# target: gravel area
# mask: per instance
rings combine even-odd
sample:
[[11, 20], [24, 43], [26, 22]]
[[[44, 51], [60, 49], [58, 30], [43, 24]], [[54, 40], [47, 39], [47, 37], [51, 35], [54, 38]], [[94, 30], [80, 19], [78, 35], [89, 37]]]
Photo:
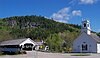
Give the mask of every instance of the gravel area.
[[27, 51], [27, 54], [19, 55], [6, 55], [0, 56], [0, 58], [100, 58], [100, 54], [91, 54], [91, 56], [70, 56], [73, 54], [61, 53], [49, 53], [43, 52], [31, 51]]

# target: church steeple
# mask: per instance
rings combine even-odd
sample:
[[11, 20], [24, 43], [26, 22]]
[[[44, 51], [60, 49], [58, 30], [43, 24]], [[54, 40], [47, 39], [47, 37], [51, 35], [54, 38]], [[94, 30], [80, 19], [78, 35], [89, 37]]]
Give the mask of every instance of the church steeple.
[[83, 21], [82, 22], [81, 32], [84, 32], [88, 34], [89, 36], [91, 33], [90, 23], [89, 20], [85, 20]]

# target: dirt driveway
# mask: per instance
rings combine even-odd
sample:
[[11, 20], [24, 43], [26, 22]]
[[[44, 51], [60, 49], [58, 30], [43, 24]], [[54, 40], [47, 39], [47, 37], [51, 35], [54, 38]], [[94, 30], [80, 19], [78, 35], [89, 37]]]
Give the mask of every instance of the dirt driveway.
[[21, 55], [11, 55], [13, 56], [9, 55], [0, 56], [0, 58], [100, 58], [100, 54], [91, 54], [91, 56], [69, 56], [72, 54], [68, 54], [56, 53], [48, 53], [42, 52], [32, 51], [28, 51], [27, 54]]

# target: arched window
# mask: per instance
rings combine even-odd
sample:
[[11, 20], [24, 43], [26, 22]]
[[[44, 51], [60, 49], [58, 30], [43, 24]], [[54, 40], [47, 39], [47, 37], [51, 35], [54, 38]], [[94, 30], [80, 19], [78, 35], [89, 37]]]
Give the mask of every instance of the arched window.
[[84, 27], [86, 27], [86, 23], [84, 23]]

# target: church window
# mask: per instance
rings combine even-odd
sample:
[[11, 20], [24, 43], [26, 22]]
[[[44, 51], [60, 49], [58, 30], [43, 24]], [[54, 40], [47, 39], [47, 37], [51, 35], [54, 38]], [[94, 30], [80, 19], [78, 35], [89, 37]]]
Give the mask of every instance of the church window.
[[89, 23], [88, 26], [89, 28]]
[[84, 27], [86, 27], [86, 24], [84, 24]]
[[87, 42], [82, 42], [85, 43]]
[[82, 50], [87, 50], [87, 44], [82, 44]]

